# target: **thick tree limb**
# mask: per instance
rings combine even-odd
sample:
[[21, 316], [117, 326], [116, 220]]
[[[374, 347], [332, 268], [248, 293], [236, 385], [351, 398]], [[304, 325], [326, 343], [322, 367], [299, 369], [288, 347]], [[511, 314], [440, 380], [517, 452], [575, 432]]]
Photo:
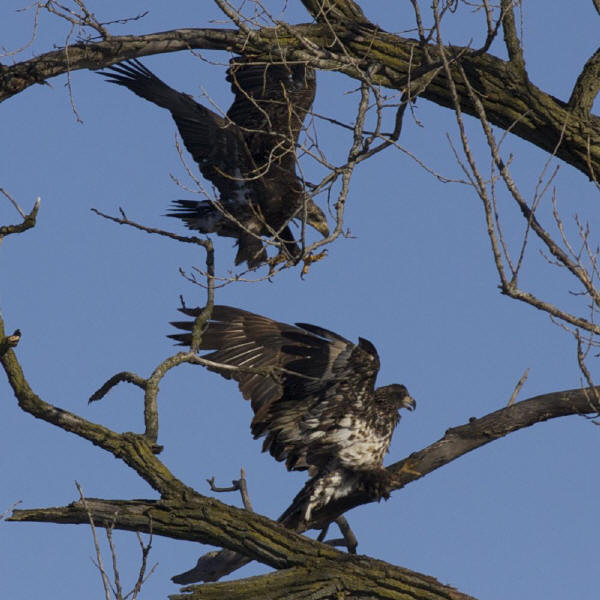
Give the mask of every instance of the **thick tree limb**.
[[521, 44], [517, 33], [517, 29], [515, 21], [514, 8], [515, 0], [501, 0], [502, 24], [505, 44], [509, 57], [510, 63], [517, 71], [526, 81], [527, 77], [525, 70], [525, 63]]
[[[152, 487], [165, 497], [176, 496], [182, 498], [200, 496], [195, 491], [185, 485], [173, 475], [155, 455], [155, 445], [145, 436], [133, 433], [119, 434], [103, 426], [87, 420], [73, 413], [47, 403], [34, 393], [27, 381], [13, 350], [8, 349], [0, 355], [0, 361], [21, 409], [64, 430], [75, 434], [102, 448], [122, 460], [137, 472]], [[3, 320], [0, 316], [0, 341], [6, 337]]]
[[[323, 556], [332, 560], [344, 553], [299, 535], [260, 515], [224, 504], [215, 499], [198, 495], [187, 499], [147, 500], [110, 500], [87, 498], [86, 503], [96, 525], [105, 527], [114, 523], [114, 528], [129, 531], [152, 532], [156, 535], [220, 546], [228, 546], [274, 568], [286, 568], [300, 566], [307, 557]], [[67, 506], [25, 510], [15, 510], [9, 520], [18, 521], [84, 524], [88, 522], [88, 513], [82, 502], [76, 501]]]
[[[173, 497], [167, 501], [122, 501], [86, 500], [96, 523], [101, 525], [114, 519], [115, 510], [119, 515], [114, 528], [149, 532], [174, 538], [200, 542], [224, 547], [228, 550], [203, 557], [193, 571], [198, 580], [213, 581], [238, 568], [252, 559], [256, 559], [275, 568], [301, 567], [308, 556], [315, 556], [314, 542], [291, 532], [262, 516], [224, 505], [216, 500], [193, 494], [182, 500]], [[589, 390], [576, 389], [542, 395], [522, 401], [455, 428], [449, 429], [440, 440], [388, 467], [391, 477], [390, 491], [399, 489], [468, 452], [515, 431], [552, 418], [578, 414], [588, 414], [599, 410]], [[67, 523], [87, 523], [87, 513], [78, 502], [67, 507], [44, 509], [16, 510], [10, 520]], [[322, 527], [347, 510], [374, 500], [364, 494], [357, 493], [316, 512], [310, 527]], [[336, 550], [329, 549], [317, 555], [334, 558]]]
[[[586, 414], [597, 412], [600, 407], [593, 403], [593, 395], [589, 390], [575, 389], [538, 396], [512, 405], [458, 427], [449, 429], [440, 440], [388, 467], [391, 477], [390, 492], [399, 489], [463, 455], [468, 452], [520, 429], [554, 418], [576, 414]], [[211, 552], [200, 558], [192, 571], [196, 581], [214, 581], [236, 570], [248, 562], [247, 558], [226, 550], [219, 552]], [[330, 505], [315, 514], [311, 527], [319, 528], [330, 522], [339, 515], [359, 505], [372, 501], [366, 495], [357, 493]]]
[[[371, 598], [415, 598], [468, 600], [468, 597], [447, 586], [442, 585], [433, 578], [363, 556], [346, 554], [319, 542], [303, 537], [259, 515], [225, 505], [213, 499], [206, 498], [196, 502], [188, 503], [141, 500], [130, 501], [86, 499], [86, 507], [80, 500], [66, 507], [14, 511], [11, 521], [37, 521], [61, 523], [87, 523], [91, 512], [96, 525], [134, 531], [146, 531], [151, 527], [154, 534], [220, 545], [225, 543], [272, 567], [285, 570], [275, 574], [228, 583], [189, 588], [190, 593], [176, 598], [293, 598], [282, 585], [290, 585], [290, 593], [312, 590], [315, 598], [334, 598], [336, 592], [351, 592]], [[292, 584], [290, 578], [297, 577], [300, 572], [303, 576]]]
[[579, 111], [584, 116], [589, 115], [596, 97], [600, 91], [600, 48], [587, 61], [576, 81], [568, 104], [571, 110]]
[[189, 593], [170, 596], [171, 600], [248, 600], [318, 600], [348, 598], [368, 598], [374, 600], [405, 600], [409, 598], [417, 600], [473, 600], [471, 596], [467, 596], [448, 586], [441, 585], [434, 579], [405, 570], [388, 569], [389, 565], [360, 556], [358, 564], [347, 560], [335, 566], [324, 565], [301, 567], [279, 571], [265, 575], [236, 581], [183, 588]]
[[[555, 418], [571, 415], [581, 415], [599, 412], [600, 408], [593, 400], [594, 396], [591, 390], [578, 388], [545, 394], [521, 401], [477, 419], [471, 419], [467, 424], [449, 429], [441, 439], [402, 460], [390, 465], [387, 469], [392, 477], [390, 491], [399, 489], [469, 452], [518, 430]], [[354, 507], [364, 503], [364, 495], [356, 494], [342, 501], [329, 505], [328, 510], [316, 513], [312, 526], [317, 526]]]
[[[288, 59], [308, 61], [317, 68], [337, 70], [356, 78], [362, 77], [368, 65], [378, 65], [377, 71], [372, 77], [372, 83], [401, 91], [425, 69], [431, 70], [427, 55], [437, 57], [437, 47], [388, 33], [371, 24], [344, 21], [333, 24], [297, 25], [258, 29], [249, 36], [237, 30], [225, 29], [183, 29], [139, 36], [115, 36], [101, 42], [75, 44], [66, 49], [53, 51], [11, 66], [0, 66], [0, 101], [12, 96], [32, 85], [66, 72], [84, 68], [98, 69], [125, 59], [188, 49], [217, 49], [253, 55], [269, 60]], [[569, 109], [567, 104], [540, 90], [515, 71], [513, 64], [489, 55], [459, 47], [445, 47], [449, 57], [460, 55], [460, 63], [485, 109], [490, 123], [505, 129], [548, 152], [556, 151], [558, 157], [591, 177], [600, 171], [600, 118]], [[453, 102], [445, 74], [439, 72], [422, 93], [422, 97], [442, 106], [453, 108]], [[454, 65], [451, 72], [464, 112], [477, 116], [459, 69]], [[338, 8], [347, 3], [335, 3]]]
[[369, 23], [361, 8], [356, 3], [351, 0], [301, 0], [303, 5], [318, 23], [338, 23], [346, 21], [357, 23]]

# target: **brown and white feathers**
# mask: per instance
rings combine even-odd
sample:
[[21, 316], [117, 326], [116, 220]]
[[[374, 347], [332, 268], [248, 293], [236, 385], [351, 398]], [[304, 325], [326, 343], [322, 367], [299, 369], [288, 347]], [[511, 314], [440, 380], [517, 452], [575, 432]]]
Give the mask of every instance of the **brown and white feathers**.
[[[312, 512], [336, 498], [348, 494], [359, 485], [365, 485], [378, 495], [376, 472], [382, 471], [383, 459], [398, 421], [400, 408], [414, 409], [415, 403], [403, 385], [395, 384], [375, 389], [375, 382], [380, 363], [375, 347], [363, 337], [355, 344], [335, 333], [317, 326], [302, 323], [292, 326], [233, 307], [215, 306], [200, 343], [200, 350], [213, 350], [202, 357], [212, 362], [239, 368], [235, 370], [210, 365], [206, 368], [237, 381], [244, 398], [251, 401], [254, 416], [251, 427], [254, 437], [264, 437], [263, 451], [269, 451], [276, 460], [284, 462], [289, 470], [308, 470], [312, 477], [299, 500], [290, 507], [297, 516], [308, 523]], [[172, 323], [183, 332], [169, 336], [184, 345], [190, 345], [193, 320]], [[190, 318], [199, 315], [199, 309], [181, 309]]]

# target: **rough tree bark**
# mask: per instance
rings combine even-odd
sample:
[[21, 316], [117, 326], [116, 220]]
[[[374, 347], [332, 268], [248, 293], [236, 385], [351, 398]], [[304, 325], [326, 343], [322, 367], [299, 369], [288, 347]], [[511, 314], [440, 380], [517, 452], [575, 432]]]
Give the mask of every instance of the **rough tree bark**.
[[[252, 55], [264, 60], [306, 60], [318, 68], [339, 71], [357, 79], [372, 66], [372, 82], [390, 89], [407, 90], [423, 75], [434, 72], [441, 64], [436, 46], [385, 32], [380, 26], [368, 22], [354, 1], [326, 2], [303, 0], [304, 4], [318, 23], [243, 31], [238, 29], [182, 29], [137, 36], [111, 36], [101, 41], [76, 44], [9, 66], [0, 65], [0, 101], [12, 97], [28, 87], [69, 71], [81, 69], [99, 69], [126, 59], [191, 49], [225, 50]], [[600, 118], [590, 113], [592, 101], [598, 91], [598, 81], [594, 76], [597, 60], [594, 55], [584, 66], [568, 102], [556, 98], [535, 86], [529, 79], [523, 62], [512, 60], [504, 61], [488, 53], [461, 47], [446, 47], [449, 56], [460, 57], [460, 63], [486, 111], [490, 123], [505, 129], [548, 152], [556, 152], [557, 156], [594, 180], [600, 171]], [[447, 108], [453, 108], [453, 101], [445, 74], [439, 69], [420, 96]], [[462, 74], [454, 63], [452, 73], [464, 113], [477, 116]]]
[[[160, 450], [151, 434], [118, 433], [44, 402], [29, 386], [0, 318], [0, 360], [21, 410], [84, 438], [125, 462], [159, 493], [159, 500], [119, 500], [87, 499], [85, 508], [79, 501], [64, 507], [16, 510], [10, 520], [64, 523], [87, 523], [90, 513], [98, 525], [141, 531], [224, 547], [277, 569], [274, 573], [241, 581], [194, 586], [174, 598], [265, 598], [298, 597], [335, 598], [345, 594], [375, 598], [440, 598], [467, 599], [465, 595], [426, 576], [366, 557], [349, 555], [288, 530], [265, 517], [230, 507], [200, 494], [174, 477], [157, 456]], [[368, 70], [373, 83], [410, 93], [420, 78], [427, 78], [427, 86], [419, 87], [420, 96], [450, 109], [455, 103], [437, 46], [387, 33], [367, 20], [357, 3], [347, 0], [302, 0], [317, 23], [252, 30], [236, 29], [183, 29], [137, 36], [107, 36], [99, 42], [81, 42], [10, 66], [0, 65], [0, 100], [11, 98], [30, 86], [69, 71], [100, 68], [130, 58], [197, 48], [234, 51], [269, 60], [282, 59], [306, 60], [318, 68], [334, 69], [360, 80]], [[505, 10], [504, 29], [510, 59], [505, 62], [484, 51], [458, 47], [445, 47], [453, 83], [464, 113], [479, 115], [471, 97], [476, 93], [490, 122], [567, 161], [593, 180], [600, 169], [600, 119], [589, 112], [599, 88], [597, 52], [582, 69], [567, 103], [535, 87], [528, 77], [513, 30], [512, 10]], [[599, 411], [594, 389], [560, 391], [522, 401], [447, 431], [441, 439], [389, 467], [391, 491], [399, 489], [468, 452], [525, 427], [557, 417], [592, 413]], [[315, 513], [311, 527], [323, 526], [343, 512], [373, 500], [358, 492]], [[34, 226], [37, 207], [21, 224], [0, 229], [0, 236], [23, 231]]]
[[[324, 594], [317, 597], [333, 597], [339, 592], [368, 594], [371, 598], [403, 598], [407, 592], [417, 598], [469, 598], [463, 594], [439, 583], [432, 578], [363, 556], [348, 555], [318, 542], [305, 538], [262, 516], [225, 505], [214, 499], [203, 496], [177, 479], [156, 456], [157, 446], [143, 434], [119, 433], [44, 402], [30, 387], [15, 354], [8, 343], [3, 323], [0, 319], [0, 360], [21, 409], [35, 416], [84, 438], [122, 460], [133, 469], [161, 495], [160, 500], [114, 500], [86, 499], [86, 507], [79, 501], [65, 507], [15, 510], [10, 520], [64, 523], [87, 523], [91, 514], [96, 524], [125, 530], [149, 532], [174, 538], [222, 546], [280, 570], [276, 573], [233, 583], [192, 586], [185, 598], [216, 598], [226, 592], [230, 598], [280, 598], [282, 588], [295, 593], [319, 590]], [[472, 450], [519, 429], [556, 417], [597, 412], [600, 407], [594, 403], [590, 390], [577, 389], [548, 394], [520, 402], [450, 430], [437, 442], [388, 467], [391, 477], [390, 491], [396, 490]], [[316, 512], [311, 527], [322, 526], [352, 507], [371, 502], [371, 498], [356, 494]]]

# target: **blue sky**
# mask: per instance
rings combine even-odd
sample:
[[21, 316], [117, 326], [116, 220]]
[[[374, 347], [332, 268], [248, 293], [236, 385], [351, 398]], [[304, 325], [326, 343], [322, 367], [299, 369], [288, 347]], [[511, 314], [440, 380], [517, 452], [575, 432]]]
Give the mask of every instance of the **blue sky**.
[[[137, 389], [123, 385], [98, 404], [87, 406], [89, 395], [115, 372], [128, 369], [145, 376], [174, 349], [167, 337], [182, 293], [189, 305], [204, 303], [203, 291], [185, 281], [177, 271], [203, 265], [203, 251], [111, 224], [90, 212], [93, 207], [114, 215], [121, 206], [133, 220], [183, 233], [184, 227], [162, 216], [172, 199], [188, 196], [169, 177], [186, 178], [175, 147], [175, 127], [168, 113], [87, 71], [71, 75], [73, 102], [84, 123], [77, 123], [62, 76], [2, 103], [0, 114], [3, 148], [0, 183], [28, 211], [38, 195], [43, 199], [36, 229], [4, 240], [0, 249], [0, 307], [9, 330], [19, 327], [24, 335], [16, 352], [34, 390], [47, 401], [120, 431], [142, 429], [142, 399]], [[358, 169], [352, 182], [345, 221], [353, 236], [331, 246], [327, 259], [314, 265], [304, 281], [291, 269], [270, 282], [230, 284], [217, 291], [217, 300], [284, 321], [317, 323], [352, 339], [363, 335], [377, 346], [382, 364], [378, 384], [404, 383], [419, 404], [416, 412], [403, 415], [386, 462], [395, 461], [441, 437], [446, 429], [505, 406], [524, 369], [531, 369], [520, 399], [580, 385], [573, 339], [543, 314], [499, 295], [479, 200], [468, 186], [438, 182], [401, 151], [389, 149]], [[595, 571], [600, 542], [595, 524], [600, 484], [593, 473], [599, 430], [585, 419], [573, 417], [535, 426], [481, 448], [393, 494], [389, 501], [357, 508], [347, 515], [359, 539], [359, 551], [432, 576], [478, 598], [596, 598]], [[161, 458], [178, 477], [202, 493], [209, 493], [205, 479], [213, 475], [225, 486], [244, 465], [255, 510], [275, 518], [303, 485], [304, 474], [291, 474], [261, 450], [248, 431], [252, 413], [234, 385], [198, 367], [183, 366], [164, 378], [159, 399]], [[88, 497], [153, 498], [155, 493], [122, 463], [84, 441], [22, 413], [1, 378], [0, 513], [20, 499], [23, 507], [65, 505], [77, 497], [76, 479]], [[0, 582], [5, 596], [16, 600], [39, 596], [70, 598], [102, 597], [100, 578], [91, 561], [93, 547], [88, 527], [1, 523], [0, 528]], [[528, 71], [534, 83], [565, 101], [584, 61], [596, 50], [598, 17], [590, 3], [573, 3], [568, 9], [538, 0], [527, 3], [522, 25]], [[461, 177], [445, 135], [458, 140], [452, 112], [419, 100], [415, 120], [407, 113], [400, 143], [444, 176]], [[186, 52], [146, 58], [143, 62], [174, 88], [199, 96], [204, 90], [225, 110], [232, 99], [224, 76], [227, 54], [206, 52], [206, 62]], [[223, 19], [214, 5], [183, 0], [169, 5], [138, 0], [127, 3], [128, 16], [149, 9], [145, 19], [112, 31], [116, 33], [145, 33], [180, 27], [218, 26]], [[207, 547], [155, 537], [151, 557], [159, 565], [147, 585], [145, 597], [163, 597], [178, 590], [168, 578], [192, 566]], [[597, 191], [584, 176], [557, 160], [560, 170], [554, 186], [570, 232], [574, 213], [598, 223]], [[568, 294], [569, 279], [546, 264], [533, 245], [524, 269], [522, 284], [573, 310], [582, 311], [581, 300]], [[350, 122], [356, 102], [356, 82], [335, 74], [319, 73], [315, 111]], [[513, 173], [525, 194], [532, 194], [547, 155], [510, 136], [502, 148], [513, 155]], [[23, 45], [31, 32], [31, 13], [14, 13], [23, 3], [9, 0], [2, 7], [2, 44], [9, 50]], [[449, 18], [446, 42], [478, 45], [482, 15], [466, 13]], [[42, 16], [37, 41], [16, 59], [22, 60], [64, 42], [68, 29], [54, 17]], [[381, 1], [367, 14], [389, 31], [410, 30], [412, 17], [400, 3]], [[139, 559], [134, 535], [116, 532], [122, 579], [133, 583]], [[319, 139], [328, 155], [340, 161], [349, 135], [318, 122]], [[217, 239], [217, 272], [227, 274], [234, 256], [230, 239]], [[485, 174], [490, 162], [475, 121], [467, 119], [472, 144]], [[507, 198], [501, 196], [506, 228], [515, 241], [523, 228]], [[90, 2], [90, 7], [107, 20], [123, 16], [122, 2]], [[18, 222], [17, 213], [0, 197], [0, 223]], [[308, 20], [299, 2], [290, 2], [286, 17], [293, 22]], [[236, 575], [265, 572], [254, 563]], [[219, 499], [239, 505], [237, 495]]]

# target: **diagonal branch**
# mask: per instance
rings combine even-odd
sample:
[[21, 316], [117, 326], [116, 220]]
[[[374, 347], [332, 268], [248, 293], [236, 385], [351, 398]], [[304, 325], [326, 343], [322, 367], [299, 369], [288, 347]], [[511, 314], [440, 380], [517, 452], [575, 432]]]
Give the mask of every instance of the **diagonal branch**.
[[[35, 202], [34, 206], [29, 214], [23, 214], [23, 211], [16, 205], [17, 209], [21, 214], [23, 218], [21, 223], [13, 225], [0, 226], [0, 241], [3, 236], [17, 233], [21, 233], [31, 228], [35, 227], [38, 213], [41, 201], [39, 197]], [[0, 187], [0, 192], [4, 193], [12, 202], [12, 198]]]
[[[132, 501], [86, 500], [98, 525], [114, 522], [115, 511], [119, 515], [114, 528], [150, 532], [174, 538], [200, 542], [224, 547], [229, 550], [210, 554], [210, 560], [200, 561], [195, 570], [198, 580], [213, 581], [238, 568], [252, 559], [256, 559], [275, 568], [286, 568], [303, 565], [308, 555], [314, 556], [316, 542], [295, 534], [282, 526], [254, 513], [224, 505], [216, 500], [191, 493], [183, 500], [174, 497], [159, 501]], [[399, 489], [473, 450], [516, 431], [553, 418], [594, 413], [600, 409], [589, 389], [573, 389], [537, 396], [514, 404], [477, 419], [470, 419], [467, 424], [449, 429], [439, 440], [388, 467], [391, 478], [390, 491]], [[78, 502], [67, 507], [14, 511], [11, 520], [65, 523], [87, 523], [87, 513]], [[375, 501], [365, 494], [359, 492], [338, 501], [315, 513], [310, 527], [320, 528], [351, 508]], [[329, 548], [318, 555], [333, 558], [338, 551]], [[285, 523], [290, 528], [294, 523]]]
[[600, 50], [598, 48], [585, 64], [577, 79], [571, 94], [568, 104], [570, 109], [578, 112], [585, 116], [589, 115], [592, 109], [594, 101], [600, 91]]
[[[469, 419], [469, 423], [448, 430], [442, 438], [423, 449], [388, 467], [391, 482], [389, 491], [397, 490], [447, 464], [467, 453], [513, 432], [550, 419], [571, 415], [596, 413], [600, 407], [591, 399], [596, 397], [587, 389], [575, 389], [546, 394], [525, 400], [489, 414], [479, 419]], [[235, 553], [230, 550], [225, 550], [218, 552], [211, 552], [200, 558], [193, 570], [196, 581], [215, 581], [250, 562], [248, 558]], [[374, 501], [365, 494], [356, 493], [336, 502], [333, 502], [314, 514], [310, 527], [321, 528], [332, 521], [338, 516], [355, 507]], [[285, 523], [290, 527], [295, 527], [296, 523]]]
[[[0, 362], [7, 376], [10, 385], [21, 409], [37, 418], [41, 419], [79, 436], [102, 448], [122, 460], [137, 472], [152, 487], [164, 496], [194, 496], [199, 495], [175, 477], [155, 455], [157, 448], [146, 436], [130, 433], [119, 434], [101, 425], [94, 423], [66, 410], [58, 408], [42, 400], [30, 387], [13, 350], [9, 348], [0, 355]], [[0, 315], [0, 340], [4, 340], [6, 336], [3, 320]]]
[[525, 69], [525, 62], [522, 48], [517, 31], [514, 12], [514, 5], [520, 0], [501, 0], [500, 4], [502, 13], [501, 19], [505, 44], [508, 54], [510, 63], [524, 81], [528, 78]]
[[[302, 581], [320, 592], [335, 584], [331, 592], [360, 591], [365, 598], [403, 598], [407, 595], [434, 600], [466, 600], [470, 598], [430, 577], [368, 557], [346, 554], [321, 543], [296, 534], [265, 518], [247, 511], [224, 505], [213, 499], [204, 499], [198, 502], [177, 504], [144, 500], [126, 501], [87, 499], [85, 507], [81, 501], [64, 507], [14, 512], [10, 520], [24, 522], [88, 523], [88, 510], [96, 525], [134, 531], [146, 531], [151, 527], [155, 534], [219, 545], [226, 544], [281, 571], [251, 580], [255, 587], [247, 598], [270, 598], [291, 597], [287, 595], [270, 595], [269, 588], [275, 585], [281, 591], [278, 581], [289, 581], [289, 577], [302, 572]], [[218, 585], [187, 588], [193, 593], [179, 598], [240, 598], [240, 590], [248, 586], [248, 580]], [[297, 580], [296, 589], [302, 584]]]
[[[375, 64], [380, 67], [373, 77], [373, 84], [403, 91], [418, 70], [415, 65], [428, 66], [428, 56], [438, 54], [436, 46], [385, 32], [375, 25], [358, 20], [333, 24], [289, 25], [254, 30], [251, 38], [237, 29], [182, 29], [137, 36], [113, 36], [100, 42], [84, 42], [46, 53], [31, 59], [8, 66], [0, 65], [0, 102], [36, 83], [43, 83], [55, 76], [80, 69], [98, 69], [126, 59], [182, 50], [201, 49], [228, 50], [266, 60], [305, 60], [316, 68], [339, 71], [360, 80], [369, 64]], [[563, 102], [546, 93], [521, 77], [516, 77], [511, 63], [491, 55], [464, 48], [444, 46], [450, 56], [460, 55], [460, 62], [485, 109], [490, 123], [507, 130], [550, 153], [562, 142], [556, 151], [558, 157], [590, 176], [600, 171], [600, 118], [594, 115], [583, 117]], [[439, 72], [420, 96], [444, 107], [453, 108], [454, 104], [445, 73]], [[471, 115], [477, 114], [457, 65], [452, 65], [450, 71], [465, 112]], [[352, 4], [337, 2], [338, 7]]]
[[[390, 490], [398, 490], [467, 453], [516, 431], [552, 419], [572, 415], [583, 415], [598, 412], [600, 407], [594, 400], [590, 388], [577, 388], [540, 395], [518, 402], [477, 419], [470, 419], [467, 424], [448, 429], [442, 438], [423, 449], [387, 467], [392, 479]], [[330, 505], [329, 509], [316, 514], [314, 521], [325, 522], [347, 510], [364, 503], [364, 494], [355, 494], [347, 499]]]
[[369, 23], [361, 8], [352, 0], [301, 0], [305, 8], [315, 19], [318, 23], [336, 23], [346, 21], [354, 23]]

